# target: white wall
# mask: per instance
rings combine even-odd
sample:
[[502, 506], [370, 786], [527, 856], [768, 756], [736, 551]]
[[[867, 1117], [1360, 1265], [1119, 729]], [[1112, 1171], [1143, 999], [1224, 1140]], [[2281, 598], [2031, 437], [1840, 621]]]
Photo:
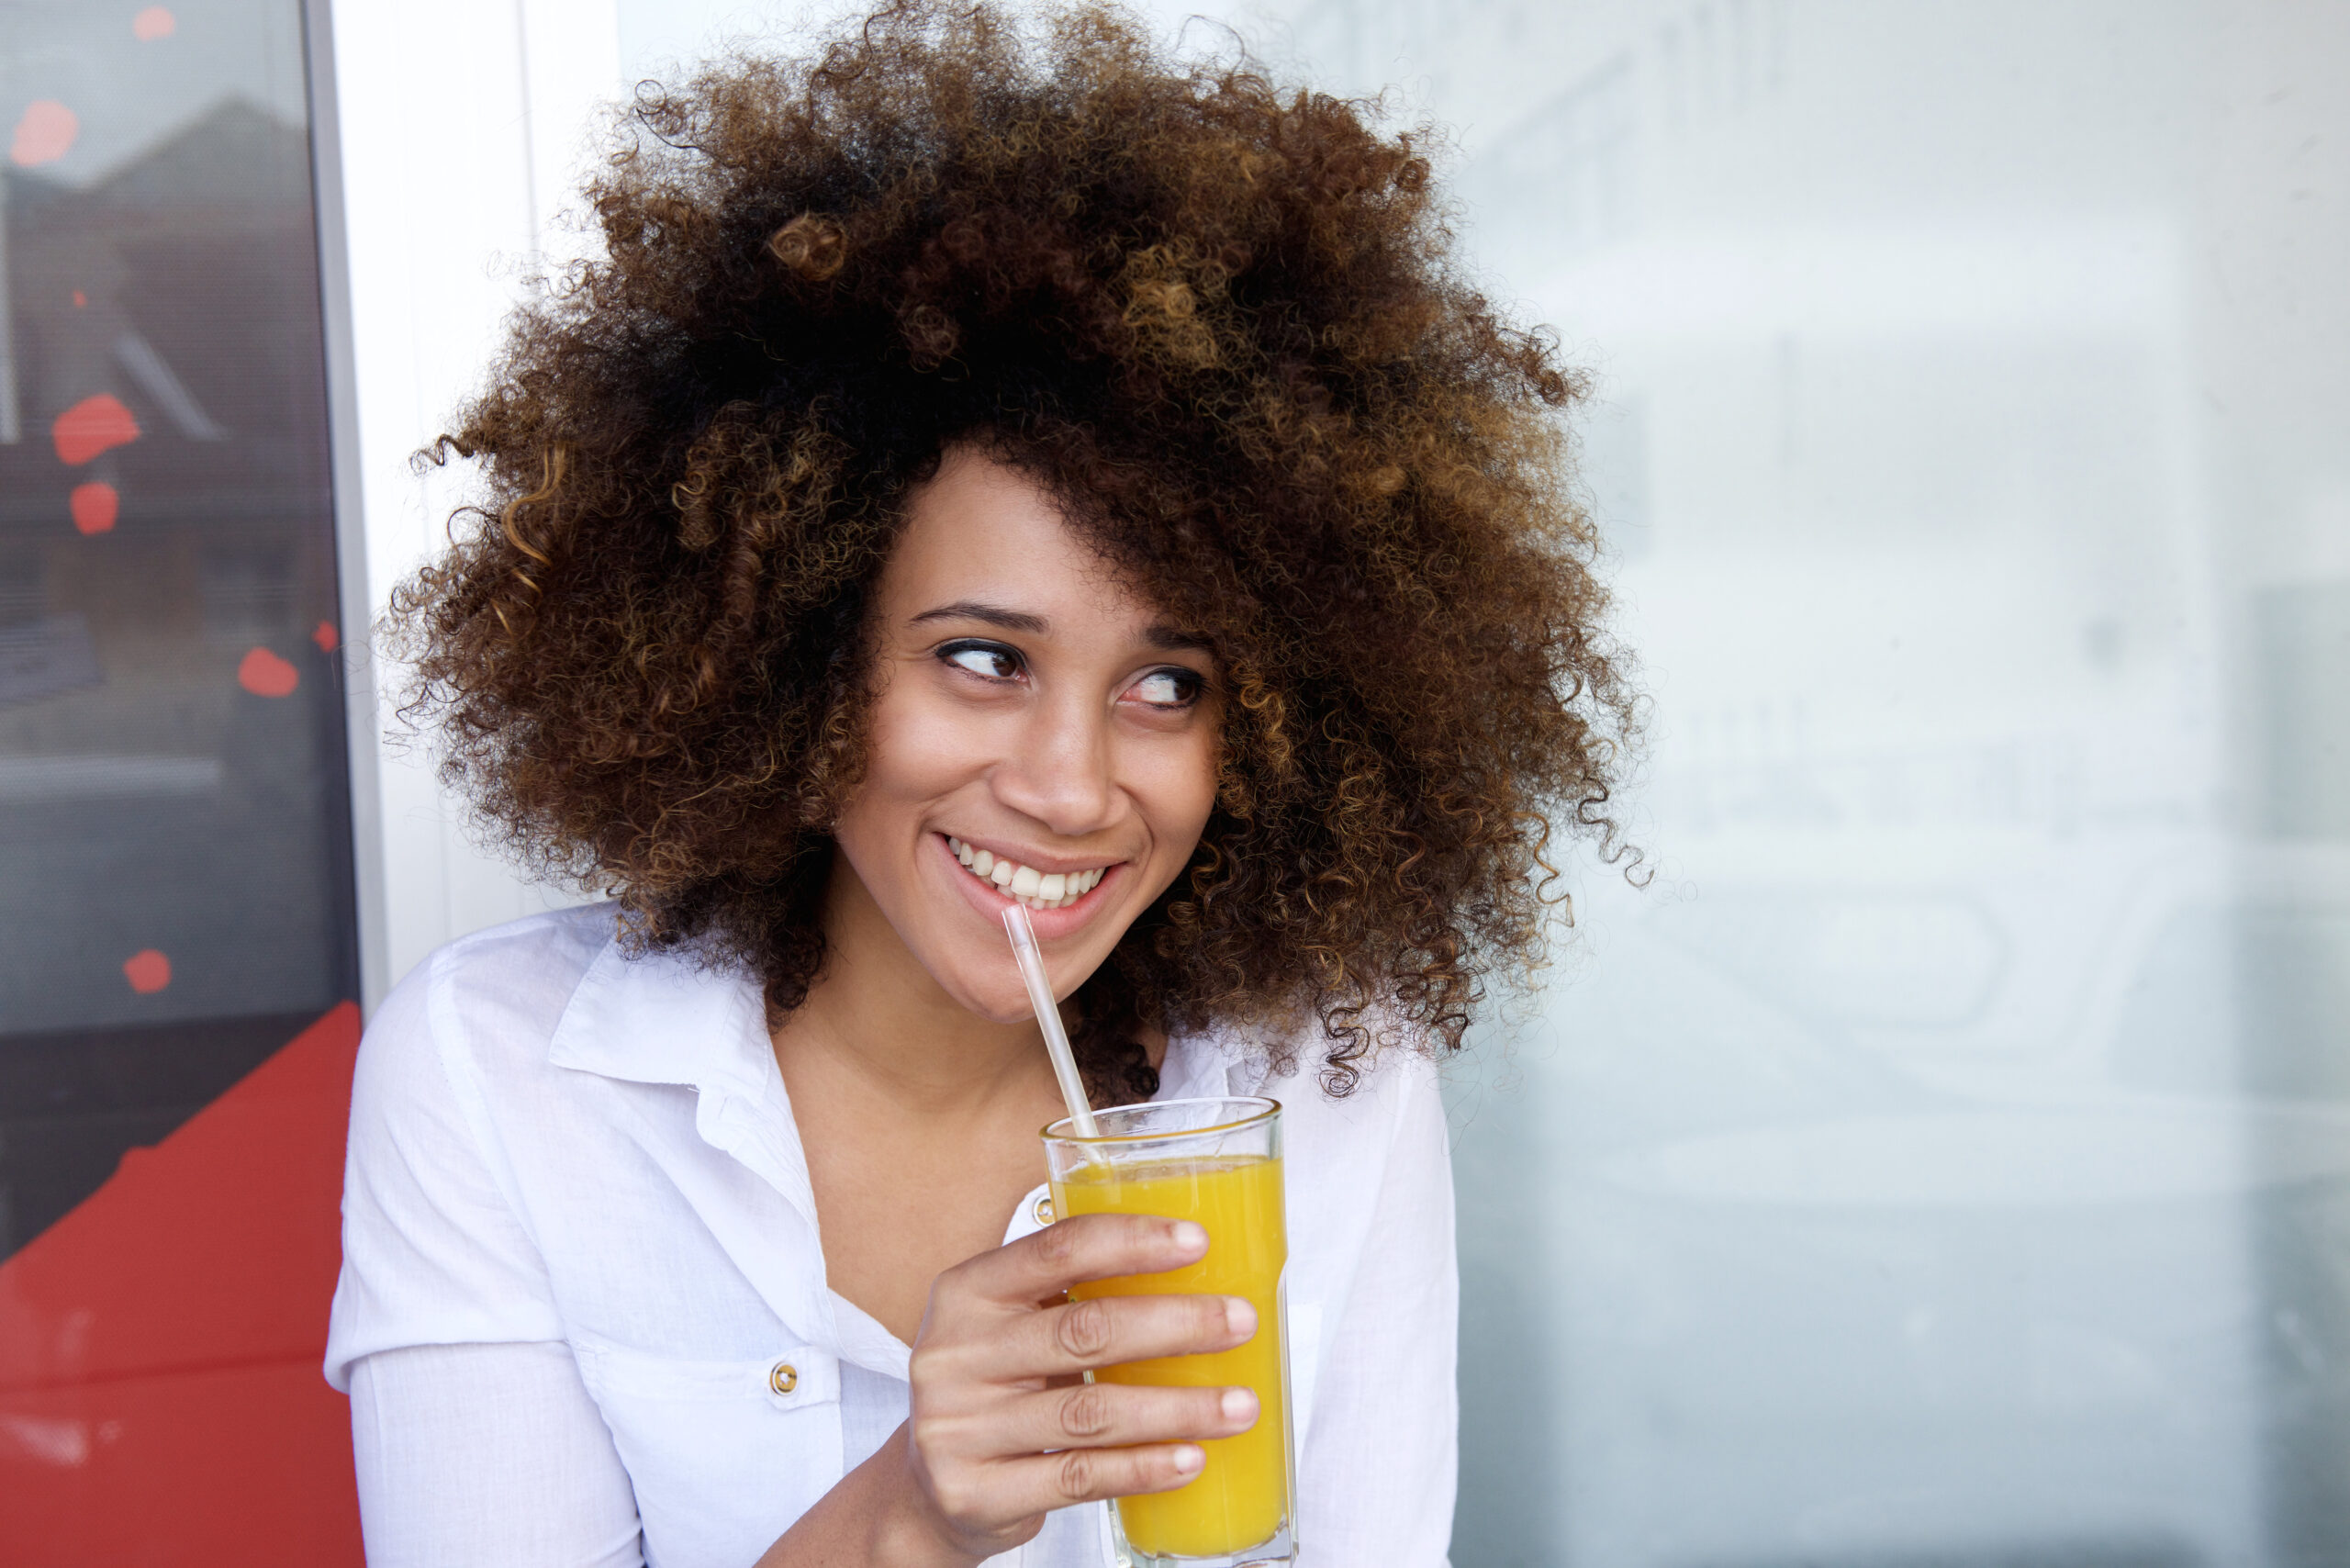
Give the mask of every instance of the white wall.
[[352, 628], [354, 794], [361, 860], [363, 966], [367, 1005], [433, 947], [455, 936], [562, 901], [564, 894], [529, 885], [468, 838], [464, 809], [439, 785], [427, 751], [386, 740], [399, 726], [387, 699], [396, 673], [354, 633], [380, 616], [392, 586], [442, 543], [449, 511], [463, 499], [462, 475], [416, 476], [409, 455], [432, 439], [477, 381], [532, 267], [577, 244], [556, 222], [583, 170], [588, 127], [618, 88], [617, 26], [612, 0], [335, 0], [330, 13], [342, 243], [348, 259], [347, 364], [337, 366], [345, 401], [339, 478], [347, 553], [345, 623]]

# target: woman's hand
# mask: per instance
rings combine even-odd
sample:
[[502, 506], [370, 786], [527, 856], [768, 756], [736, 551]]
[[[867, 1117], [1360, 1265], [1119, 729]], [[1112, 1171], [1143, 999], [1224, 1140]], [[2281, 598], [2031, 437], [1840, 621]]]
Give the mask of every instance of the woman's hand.
[[822, 1498], [761, 1560], [760, 1567], [965, 1568], [1034, 1538], [1047, 1511], [1080, 1503], [1171, 1489], [1197, 1476], [1205, 1461], [1198, 1441], [1247, 1431], [1259, 1414], [1249, 1388], [1153, 1388], [1078, 1381], [1082, 1372], [1154, 1357], [1228, 1350], [1249, 1340], [1259, 1326], [1247, 1300], [1209, 1295], [1146, 1295], [1063, 1301], [1068, 1287], [1089, 1281], [1182, 1268], [1204, 1255], [1209, 1238], [1195, 1222], [1102, 1214], [1064, 1220], [1024, 1239], [977, 1256], [936, 1277], [912, 1352], [910, 1418], [891, 1439]]
[[875, 1521], [870, 1562], [963, 1565], [1013, 1548], [1035, 1535], [1046, 1511], [1075, 1504], [1170, 1489], [1195, 1478], [1205, 1461], [1198, 1440], [1236, 1435], [1255, 1423], [1259, 1401], [1248, 1388], [1154, 1388], [1076, 1381], [1079, 1372], [1142, 1359], [1233, 1349], [1257, 1331], [1255, 1309], [1244, 1299], [1203, 1295], [1146, 1295], [1064, 1302], [1062, 1293], [1080, 1282], [1181, 1268], [1204, 1255], [1208, 1236], [1197, 1224], [1135, 1215], [1079, 1215], [961, 1264], [937, 1277], [912, 1352], [910, 1420], [874, 1460], [903, 1466], [893, 1506]]

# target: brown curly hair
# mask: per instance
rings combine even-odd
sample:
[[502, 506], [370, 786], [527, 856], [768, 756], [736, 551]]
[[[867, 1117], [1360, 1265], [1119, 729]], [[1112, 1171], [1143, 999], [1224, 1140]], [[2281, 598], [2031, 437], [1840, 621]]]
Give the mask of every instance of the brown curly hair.
[[1553, 823], [1623, 856], [1608, 804], [1636, 715], [1621, 657], [1603, 636], [1593, 527], [1572, 496], [1562, 411], [1584, 392], [1545, 336], [1516, 330], [1456, 274], [1421, 132], [1381, 135], [1374, 106], [1279, 88], [1248, 59], [1174, 61], [1127, 15], [1089, 3], [1024, 28], [993, 7], [912, 0], [845, 30], [813, 61], [736, 55], [675, 91], [643, 85], [589, 195], [605, 250], [521, 310], [487, 386], [428, 457], [477, 459], [488, 495], [460, 515], [453, 549], [398, 590], [388, 624], [416, 668], [410, 711], [441, 722], [447, 772], [536, 866], [614, 890], [643, 945], [696, 944], [755, 967], [778, 1017], [803, 1000], [823, 957], [818, 902], [833, 860], [827, 823], [859, 778], [867, 601], [913, 487], [954, 443], [979, 443], [1063, 497], [1078, 529], [1216, 656], [1224, 713], [1218, 801], [1192, 862], [1075, 997], [1080, 1051], [1096, 1092], [1126, 1099], [1153, 1088], [1136, 1026], [1320, 1017], [1331, 1092], [1391, 1033], [1455, 1048], [1495, 964], [1539, 958]]

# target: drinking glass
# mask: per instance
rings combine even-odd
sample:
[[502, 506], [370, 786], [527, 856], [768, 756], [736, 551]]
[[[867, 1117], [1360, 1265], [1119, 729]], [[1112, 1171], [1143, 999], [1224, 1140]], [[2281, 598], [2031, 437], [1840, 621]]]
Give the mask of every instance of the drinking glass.
[[1248, 1342], [1230, 1350], [1129, 1362], [1087, 1374], [1094, 1381], [1159, 1386], [1249, 1386], [1258, 1395], [1260, 1414], [1254, 1427], [1240, 1435], [1204, 1441], [1205, 1466], [1198, 1476], [1174, 1491], [1118, 1499], [1113, 1509], [1119, 1551], [1136, 1568], [1246, 1568], [1294, 1562], [1297, 1531], [1283, 1274], [1286, 1248], [1279, 1103], [1263, 1098], [1177, 1100], [1095, 1112], [1098, 1137], [1080, 1137], [1067, 1119], [1044, 1130], [1056, 1217], [1098, 1213], [1135, 1213], [1196, 1221], [1207, 1230], [1210, 1249], [1199, 1262], [1171, 1271], [1094, 1281], [1071, 1289], [1071, 1298], [1154, 1294], [1240, 1295], [1255, 1306], [1259, 1328]]

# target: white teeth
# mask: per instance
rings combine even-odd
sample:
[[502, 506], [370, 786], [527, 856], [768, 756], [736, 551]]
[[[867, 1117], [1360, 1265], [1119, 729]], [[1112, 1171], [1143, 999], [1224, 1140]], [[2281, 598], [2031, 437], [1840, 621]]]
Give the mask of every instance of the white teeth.
[[950, 834], [946, 841], [958, 862], [981, 879], [986, 880], [1025, 906], [1038, 911], [1069, 907], [1101, 883], [1110, 868], [1101, 867], [1067, 873], [1044, 873], [969, 845]]

